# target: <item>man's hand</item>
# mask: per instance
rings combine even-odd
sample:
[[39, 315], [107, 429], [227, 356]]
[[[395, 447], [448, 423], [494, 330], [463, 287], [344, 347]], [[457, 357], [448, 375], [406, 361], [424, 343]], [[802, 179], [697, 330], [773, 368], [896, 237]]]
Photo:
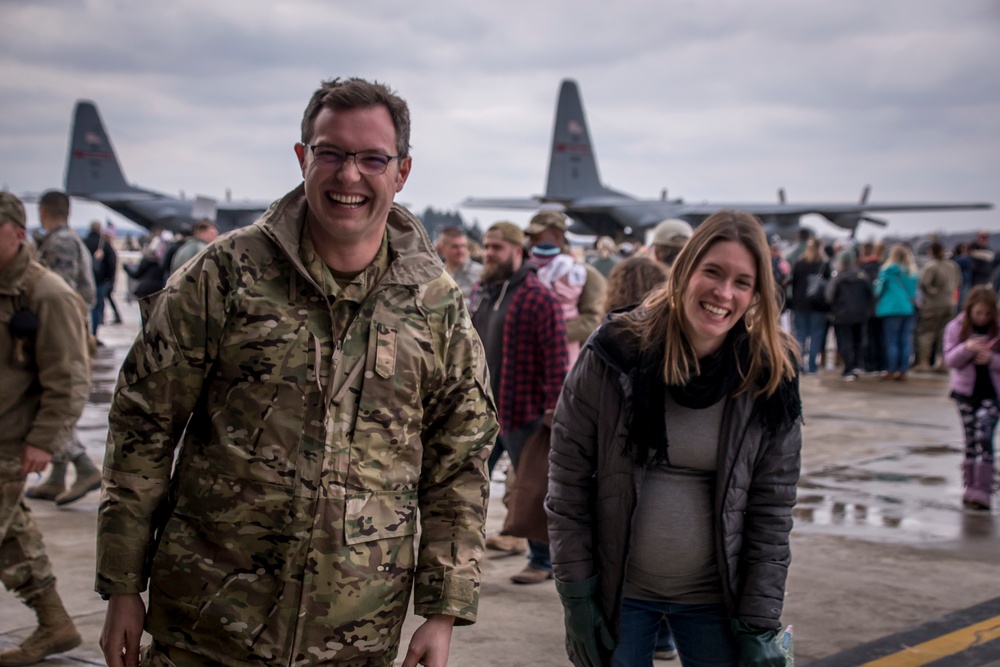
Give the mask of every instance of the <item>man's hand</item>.
[[421, 665], [427, 667], [447, 667], [450, 649], [450, 645], [455, 618], [447, 615], [432, 615], [413, 633], [402, 667], [417, 667]]
[[140, 594], [111, 594], [106, 613], [105, 622], [100, 637], [99, 644], [109, 667], [139, 667], [139, 650], [145, 614], [145, 606]]
[[22, 457], [22, 462], [20, 472], [23, 477], [31, 473], [41, 473], [52, 459], [52, 455], [43, 450], [25, 443], [25, 448]]

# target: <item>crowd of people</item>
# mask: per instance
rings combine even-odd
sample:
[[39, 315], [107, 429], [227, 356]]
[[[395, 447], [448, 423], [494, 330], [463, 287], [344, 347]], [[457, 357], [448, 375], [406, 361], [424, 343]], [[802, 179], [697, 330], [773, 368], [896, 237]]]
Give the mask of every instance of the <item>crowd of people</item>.
[[[798, 377], [821, 369], [831, 323], [847, 380], [866, 370], [888, 380], [906, 380], [916, 345], [916, 368], [951, 367], [953, 391], [968, 439], [963, 469], [968, 507], [990, 507], [999, 374], [997, 297], [989, 284], [973, 286], [955, 318], [966, 275], [995, 278], [987, 239], [952, 261], [938, 244], [919, 270], [908, 247], [825, 247], [806, 233], [787, 250], [749, 213], [721, 210], [696, 226], [670, 219], [655, 227], [647, 249], [599, 238], [589, 260], [572, 254], [565, 215], [542, 210], [524, 228], [501, 220], [485, 230], [477, 263], [466, 231], [448, 227], [432, 241], [416, 217], [393, 202], [411, 174], [410, 119], [407, 103], [382, 83], [337, 79], [321, 83], [305, 107], [295, 153], [303, 181], [255, 222], [217, 241], [213, 223], [199, 220], [189, 238], [152, 244], [130, 274], [143, 305], [142, 329], [123, 362], [111, 406], [103, 475], [90, 462], [73, 430], [88, 394], [90, 359], [116, 272], [114, 247], [99, 223], [83, 241], [68, 227], [69, 199], [61, 192], [46, 193], [38, 205], [44, 231], [33, 259], [22, 203], [5, 192], [0, 197], [0, 333], [6, 382], [0, 389], [0, 568], [4, 585], [36, 612], [39, 626], [20, 646], [0, 653], [0, 665], [31, 665], [82, 641], [56, 592], [54, 575], [24, 496], [25, 475], [50, 469], [30, 497], [66, 504], [99, 487], [96, 590], [108, 603], [99, 645], [111, 665], [314, 664], [393, 666], [408, 608], [425, 618], [406, 646], [402, 667], [445, 667], [455, 627], [477, 621], [483, 557], [526, 556], [513, 585], [554, 584], [562, 604], [568, 658], [579, 667], [633, 667], [679, 656], [685, 665], [785, 665], [781, 618], [802, 437]], [[509, 503], [524, 510], [524, 523], [484, 535], [491, 476], [504, 452], [509, 459]]]

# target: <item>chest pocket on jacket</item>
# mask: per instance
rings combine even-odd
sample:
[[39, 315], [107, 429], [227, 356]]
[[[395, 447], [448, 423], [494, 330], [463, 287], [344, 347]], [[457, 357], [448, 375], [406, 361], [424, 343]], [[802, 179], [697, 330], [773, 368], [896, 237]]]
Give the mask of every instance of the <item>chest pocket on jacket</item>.
[[375, 325], [376, 332], [375, 373], [380, 377], [387, 380], [393, 376], [395, 365], [397, 336], [398, 332], [397, 329], [380, 323]]
[[393, 491], [417, 487], [422, 457], [422, 432], [424, 394], [434, 357], [430, 335], [424, 320], [411, 304], [379, 304], [374, 313], [367, 341], [365, 367], [354, 426], [351, 453], [351, 481], [366, 489]]

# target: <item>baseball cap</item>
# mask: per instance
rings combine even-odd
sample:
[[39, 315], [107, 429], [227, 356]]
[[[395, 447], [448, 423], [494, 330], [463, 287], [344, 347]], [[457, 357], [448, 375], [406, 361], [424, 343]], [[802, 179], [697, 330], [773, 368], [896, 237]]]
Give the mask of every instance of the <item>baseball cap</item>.
[[16, 196], [8, 192], [0, 192], [0, 218], [12, 221], [22, 228], [26, 228], [26, 214], [22, 203]]
[[650, 244], [675, 247], [682, 247], [693, 234], [693, 230], [690, 224], [680, 219], [669, 219], [661, 222], [655, 227]]
[[506, 221], [499, 221], [490, 226], [486, 233], [497, 232], [503, 240], [518, 246], [523, 246], [525, 238], [524, 232], [512, 222]]
[[546, 229], [550, 227], [555, 227], [565, 233], [568, 229], [566, 214], [556, 211], [543, 211], [533, 216], [524, 232], [526, 235], [533, 235], [541, 233]]

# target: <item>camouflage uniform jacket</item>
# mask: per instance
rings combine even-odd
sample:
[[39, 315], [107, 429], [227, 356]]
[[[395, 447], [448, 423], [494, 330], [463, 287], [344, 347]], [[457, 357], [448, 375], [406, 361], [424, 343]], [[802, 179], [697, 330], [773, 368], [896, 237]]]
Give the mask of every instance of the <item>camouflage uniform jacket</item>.
[[62, 277], [81, 297], [89, 309], [96, 304], [96, 292], [90, 251], [76, 233], [66, 225], [60, 225], [47, 234], [42, 240], [39, 246], [39, 262]]
[[[54, 454], [63, 447], [87, 400], [90, 386], [90, 359], [87, 348], [88, 332], [87, 315], [80, 297], [58, 276], [30, 258], [28, 248], [23, 247], [0, 275], [0, 378], [0, 455], [20, 459], [25, 443]], [[38, 330], [32, 340], [26, 337], [14, 339], [10, 327], [12, 314], [22, 308], [34, 314], [38, 321]]]
[[[158, 641], [203, 655], [209, 665], [392, 665], [411, 589], [417, 615], [448, 614], [460, 625], [476, 621], [488, 493], [486, 462], [498, 429], [482, 347], [454, 281], [443, 270], [420, 223], [401, 206], [391, 209], [380, 257], [343, 289], [335, 285], [312, 251], [304, 225], [306, 203], [302, 186], [275, 203], [254, 225], [226, 234], [172, 277], [163, 291], [142, 301], [144, 328], [124, 363], [113, 402], [98, 531], [98, 593], [137, 593], [147, 586], [146, 560], [153, 549], [146, 628]], [[173, 475], [173, 450], [186, 426]], [[349, 317], [342, 305], [358, 302]], [[418, 521], [422, 536], [414, 559]]]

